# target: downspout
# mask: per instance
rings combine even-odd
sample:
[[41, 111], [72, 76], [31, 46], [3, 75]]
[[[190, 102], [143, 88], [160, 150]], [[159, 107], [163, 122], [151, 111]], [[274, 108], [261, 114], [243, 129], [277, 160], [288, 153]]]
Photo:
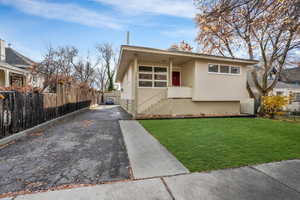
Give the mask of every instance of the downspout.
[[169, 72], [170, 70], [169, 75], [169, 87], [172, 87], [173, 83], [172, 84], [172, 79], [173, 65], [173, 60], [174, 59], [170, 58], [169, 63]]
[[[172, 84], [172, 80], [173, 64], [173, 58], [170, 58], [169, 61], [169, 74], [168, 79], [169, 77], [168, 86], [171, 87], [172, 87], [173, 83]], [[169, 113], [170, 117], [172, 115], [173, 105], [173, 100], [171, 99], [169, 99]], [[168, 97], [168, 90], [167, 92], [167, 99]]]
[[135, 54], [134, 61], [134, 110], [133, 117], [136, 118], [138, 113], [138, 59], [137, 54]]

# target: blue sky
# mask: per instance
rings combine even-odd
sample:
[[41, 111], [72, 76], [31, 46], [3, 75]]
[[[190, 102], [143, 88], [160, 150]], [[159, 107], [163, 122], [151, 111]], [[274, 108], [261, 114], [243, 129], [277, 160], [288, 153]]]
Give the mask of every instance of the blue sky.
[[131, 44], [134, 45], [161, 48], [167, 48], [174, 43], [183, 40], [190, 42], [193, 46], [196, 33], [194, 18], [196, 10], [193, 4], [193, 0], [0, 0], [0, 38], [5, 40], [18, 50], [24, 54], [35, 60], [39, 60], [49, 45], [56, 47], [66, 45], [73, 45], [81, 50], [82, 54], [92, 51], [97, 43], [108, 42], [112, 43], [116, 48], [120, 45], [125, 43], [125, 36], [128, 29], [131, 33]]

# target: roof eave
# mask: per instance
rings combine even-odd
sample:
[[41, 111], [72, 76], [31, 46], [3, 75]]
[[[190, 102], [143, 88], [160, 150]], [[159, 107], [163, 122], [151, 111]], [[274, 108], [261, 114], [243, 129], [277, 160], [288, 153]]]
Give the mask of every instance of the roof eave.
[[168, 55], [179, 56], [183, 56], [197, 58], [208, 59], [212, 59], [224, 61], [236, 62], [243, 63], [251, 65], [257, 64], [260, 62], [257, 60], [251, 60], [247, 59], [235, 58], [220, 56], [210, 55], [202, 54], [191, 52], [171, 51], [159, 49], [145, 47], [133, 46], [126, 45], [122, 45], [121, 48], [123, 50], [134, 51], [143, 52], [148, 53], [146, 52], [153, 53], [159, 53]]
[[194, 58], [204, 59], [208, 59], [208, 60], [212, 59], [221, 61], [234, 62], [241, 63], [249, 65], [254, 65], [259, 63], [259, 61], [257, 60], [240, 59], [227, 57], [210, 55], [206, 55], [188, 52], [172, 51], [170, 51], [159, 49], [144, 47], [133, 46], [127, 45], [121, 45], [118, 63], [117, 68], [116, 82], [120, 84], [123, 75], [121, 74], [120, 73], [120, 65], [122, 61], [124, 51], [129, 51], [146, 53], [150, 53], [163, 54], [173, 56], [182, 56]]
[[115, 81], [116, 83], [120, 83], [121, 81], [122, 76], [121, 78], [120, 75], [121, 77], [120, 72], [119, 68], [120, 70], [120, 65], [123, 53], [123, 45], [121, 45], [119, 56], [118, 60], [117, 69], [116, 80]]

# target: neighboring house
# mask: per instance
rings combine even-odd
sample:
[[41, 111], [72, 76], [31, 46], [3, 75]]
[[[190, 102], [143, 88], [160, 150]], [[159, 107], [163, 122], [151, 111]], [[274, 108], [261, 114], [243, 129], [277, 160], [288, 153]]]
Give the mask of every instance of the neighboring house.
[[288, 96], [293, 96], [293, 99], [290, 100], [289, 104], [285, 109], [289, 111], [300, 111], [300, 67], [295, 67], [297, 68], [293, 68], [285, 69], [282, 73], [280, 77], [280, 81], [273, 90], [273, 94], [275, 95]]
[[281, 96], [292, 96], [293, 98], [289, 100], [289, 105], [285, 107], [285, 110], [292, 111], [300, 111], [300, 85], [298, 84], [291, 84], [282, 82], [278, 82], [276, 86], [271, 93], [271, 94]]
[[[289, 104], [289, 105], [285, 107], [285, 110], [292, 111], [300, 111], [300, 68], [296, 67], [298, 68], [292, 68], [286, 69], [282, 72], [279, 80], [275, 87], [270, 93], [270, 95], [286, 96], [288, 97], [293, 95], [293, 99], [290, 99]], [[248, 80], [252, 90], [254, 94], [255, 94], [257, 98], [259, 93], [255, 85], [253, 79], [250, 73], [248, 73]], [[263, 70], [257, 66], [256, 66], [251, 69], [257, 71], [259, 82], [261, 82], [261, 78], [263, 73], [264, 73], [264, 70]], [[273, 80], [274, 80], [275, 76], [273, 73], [272, 75], [268, 77], [268, 85], [271, 85]]]
[[293, 68], [285, 69], [282, 73], [280, 77], [280, 81], [291, 84], [299, 84], [300, 86], [300, 67], [295, 67], [297, 68]]
[[125, 45], [121, 47], [120, 55], [117, 72], [116, 81], [121, 84], [121, 106], [136, 117], [155, 116], [186, 116], [191, 115], [195, 116], [212, 115], [228, 115], [253, 114], [254, 110], [254, 100], [250, 99], [246, 88], [247, 74], [248, 67], [259, 62], [254, 60], [240, 59], [179, 51], [165, 50]]
[[31, 69], [36, 63], [23, 55], [19, 53], [10, 47], [7, 47], [5, 41], [0, 39], [0, 87], [19, 86], [32, 85], [30, 86], [36, 87], [40, 87], [42, 86], [43, 78], [40, 76], [32, 72]]

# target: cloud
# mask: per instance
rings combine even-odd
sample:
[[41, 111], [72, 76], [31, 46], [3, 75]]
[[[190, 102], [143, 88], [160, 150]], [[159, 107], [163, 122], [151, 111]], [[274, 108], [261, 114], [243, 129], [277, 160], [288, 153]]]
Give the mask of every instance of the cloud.
[[196, 8], [193, 3], [193, 0], [125, 0], [93, 0], [93, 1], [112, 6], [120, 10], [125, 13], [130, 14], [137, 15], [144, 14], [165, 15], [181, 17], [186, 18], [192, 18], [194, 17], [196, 12]]
[[197, 30], [196, 28], [192, 29], [194, 28], [187, 29], [181, 28], [183, 29], [168, 30], [160, 32], [164, 35], [175, 38], [187, 38], [185, 37], [191, 38], [195, 38], [196, 36]]
[[1, 3], [5, 5], [12, 6], [21, 11], [27, 14], [38, 16], [50, 19], [64, 20], [63, 21], [76, 23], [92, 27], [102, 28], [104, 27], [114, 29], [119, 29], [122, 27], [119, 22], [116, 21], [113, 17], [90, 10], [75, 4], [52, 3], [42, 0], [0, 0], [0, 4]]

